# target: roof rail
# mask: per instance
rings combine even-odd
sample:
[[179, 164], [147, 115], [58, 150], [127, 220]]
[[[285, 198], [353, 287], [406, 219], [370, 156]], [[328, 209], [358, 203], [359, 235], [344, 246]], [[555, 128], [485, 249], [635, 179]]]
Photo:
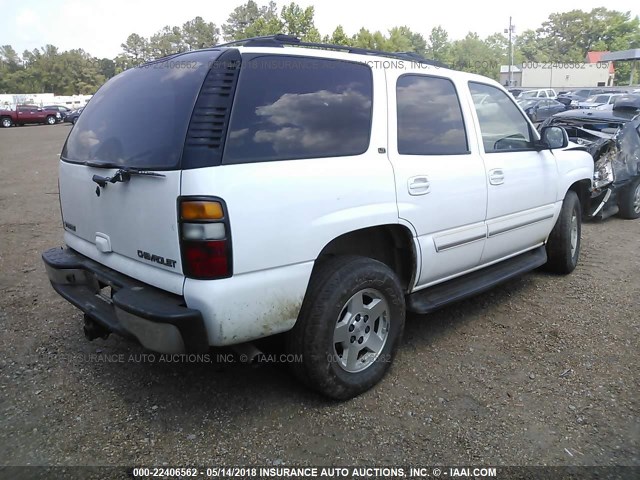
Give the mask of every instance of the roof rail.
[[248, 38], [217, 45], [216, 47], [251, 46], [270, 47], [284, 47], [285, 45], [329, 50], [342, 51], [355, 54], [366, 55], [374, 55], [405, 60], [444, 68], [448, 68], [447, 64], [434, 60], [427, 59], [414, 52], [389, 52], [364, 48], [313, 42], [305, 42], [294, 36], [283, 34], [276, 34], [274, 35], [260, 36]]

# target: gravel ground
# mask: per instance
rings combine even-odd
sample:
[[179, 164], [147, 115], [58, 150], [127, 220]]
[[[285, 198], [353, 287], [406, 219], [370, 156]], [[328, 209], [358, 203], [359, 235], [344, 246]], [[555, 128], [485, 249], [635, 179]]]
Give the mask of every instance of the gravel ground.
[[485, 294], [424, 317], [409, 316], [403, 345], [389, 375], [373, 390], [347, 403], [328, 402], [294, 382], [283, 365], [275, 363], [253, 367], [235, 364], [152, 361], [145, 349], [116, 337], [88, 342], [82, 334], [82, 315], [51, 290], [40, 257], [42, 250], [63, 243], [57, 192], [57, 155], [70, 128], [66, 125], [0, 128], [0, 465], [288, 465], [303, 464], [348, 465], [438, 464], [453, 465], [640, 465], [639, 366], [640, 222], [613, 218], [603, 223], [584, 225], [581, 264], [571, 276], [563, 277], [534, 272]]

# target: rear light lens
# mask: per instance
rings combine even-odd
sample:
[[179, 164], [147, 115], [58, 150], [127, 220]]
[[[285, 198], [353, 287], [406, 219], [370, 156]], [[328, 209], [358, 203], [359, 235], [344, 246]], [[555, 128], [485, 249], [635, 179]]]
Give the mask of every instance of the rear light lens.
[[194, 198], [184, 197], [180, 199], [179, 208], [180, 238], [181, 244], [183, 271], [186, 276], [197, 279], [213, 279], [226, 278], [232, 276], [232, 255], [229, 220], [224, 202], [216, 198]]
[[181, 205], [181, 218], [184, 220], [218, 220], [224, 218], [224, 211], [221, 203], [217, 201], [183, 201]]
[[221, 240], [226, 238], [226, 231], [224, 223], [183, 223], [183, 236], [184, 240]]
[[228, 262], [227, 240], [220, 240], [218, 241], [183, 241], [183, 258], [185, 261], [185, 274], [190, 277], [195, 278], [222, 278], [228, 276], [230, 270]]

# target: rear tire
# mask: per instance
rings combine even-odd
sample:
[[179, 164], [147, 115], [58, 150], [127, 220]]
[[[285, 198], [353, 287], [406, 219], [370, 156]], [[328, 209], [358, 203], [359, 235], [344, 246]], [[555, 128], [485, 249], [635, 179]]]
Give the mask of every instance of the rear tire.
[[619, 212], [618, 214], [621, 218], [628, 219], [635, 219], [640, 218], [640, 177], [629, 183], [620, 193], [618, 201]]
[[545, 247], [548, 259], [544, 267], [546, 270], [560, 274], [568, 274], [572, 272], [577, 265], [580, 251], [581, 227], [581, 220], [582, 214], [580, 202], [577, 194], [570, 189], [565, 196], [559, 217], [548, 239]]
[[0, 125], [4, 128], [8, 128], [12, 126], [12, 122], [11, 118], [7, 117], [2, 117], [2, 118], [0, 121]]
[[404, 328], [405, 316], [405, 306], [404, 295], [396, 274], [386, 265], [370, 258], [355, 256], [337, 256], [315, 267], [296, 325], [286, 336], [287, 351], [300, 357], [302, 361], [291, 364], [294, 374], [306, 385], [333, 399], [345, 400], [364, 392], [374, 386], [384, 377], [395, 355]]

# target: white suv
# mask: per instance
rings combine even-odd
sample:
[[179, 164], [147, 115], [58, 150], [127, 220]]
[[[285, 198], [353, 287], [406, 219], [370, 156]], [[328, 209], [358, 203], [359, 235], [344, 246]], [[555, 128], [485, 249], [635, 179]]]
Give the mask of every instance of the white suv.
[[95, 95], [71, 131], [61, 154], [59, 177], [65, 246], [42, 254], [53, 288], [85, 313], [85, 334], [91, 339], [114, 332], [138, 340], [144, 347], [161, 353], [204, 352], [211, 346], [231, 346], [286, 332], [286, 347], [295, 355], [294, 372], [310, 386], [331, 397], [345, 399], [374, 386], [387, 371], [403, 332], [406, 309], [423, 314], [545, 264], [550, 270], [569, 274], [577, 264], [580, 247], [581, 202], [588, 202], [594, 163], [586, 151], [568, 146], [566, 132], [559, 127], [545, 128], [540, 135], [503, 87], [488, 78], [450, 70], [408, 55], [307, 45], [291, 37], [280, 35], [181, 54], [126, 71], [107, 82]]
[[554, 99], [558, 97], [554, 89], [538, 89], [536, 90], [530, 90], [524, 91], [519, 94], [517, 98], [520, 99], [543, 98], [547, 98]]

